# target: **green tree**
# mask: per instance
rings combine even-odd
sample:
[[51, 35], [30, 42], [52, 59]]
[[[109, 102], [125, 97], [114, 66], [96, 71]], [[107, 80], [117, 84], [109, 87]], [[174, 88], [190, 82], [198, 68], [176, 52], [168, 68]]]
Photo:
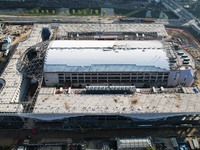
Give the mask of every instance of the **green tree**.
[[36, 8], [36, 13], [39, 14], [39, 10], [37, 9]]
[[87, 15], [87, 11], [85, 10], [83, 10], [83, 14], [86, 15]]
[[31, 13], [34, 14], [34, 10], [31, 10]]
[[52, 10], [52, 14], [55, 14], [55, 10]]
[[76, 12], [73, 8], [72, 13], [74, 16]]
[[93, 14], [93, 10], [91, 8], [90, 13], [91, 16]]
[[99, 11], [97, 10], [95, 10], [95, 14], [98, 15], [99, 13]]
[[49, 14], [49, 10], [46, 10], [46, 14]]
[[104, 11], [102, 13], [104, 17], [106, 14], [106, 10], [102, 10]]
[[81, 15], [82, 13], [82, 11], [80, 10], [78, 10], [78, 14]]
[[69, 15], [69, 10], [66, 10], [66, 14]]
[[44, 10], [41, 10], [41, 13], [44, 14]]

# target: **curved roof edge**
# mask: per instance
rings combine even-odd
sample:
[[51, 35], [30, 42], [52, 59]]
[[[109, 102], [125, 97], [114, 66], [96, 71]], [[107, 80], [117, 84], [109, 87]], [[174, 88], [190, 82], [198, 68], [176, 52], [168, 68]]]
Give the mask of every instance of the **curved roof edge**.
[[12, 113], [8, 113], [0, 114], [0, 118], [2, 116], [14, 116], [18, 117], [27, 118], [35, 119], [47, 121], [57, 120], [61, 120], [67, 118], [73, 117], [88, 116], [107, 116], [111, 115], [122, 116], [127, 117], [133, 119], [149, 120], [156, 119], [160, 119], [164, 118], [180, 116], [185, 115], [200, 115], [200, 112], [194, 112], [186, 113], [188, 112], [184, 112], [180, 113], [147, 113], [149, 114], [145, 113], [122, 114], [113, 113], [107, 114], [73, 114], [40, 114], [24, 113], [20, 113], [16, 114]]

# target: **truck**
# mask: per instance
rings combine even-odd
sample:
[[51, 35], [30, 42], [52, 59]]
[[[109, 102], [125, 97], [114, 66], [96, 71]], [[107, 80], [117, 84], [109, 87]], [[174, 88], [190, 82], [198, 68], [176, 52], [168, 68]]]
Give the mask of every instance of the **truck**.
[[11, 44], [11, 40], [9, 36], [7, 36], [2, 43], [1, 48], [1, 50], [4, 54], [4, 56], [7, 56], [9, 52], [9, 49]]

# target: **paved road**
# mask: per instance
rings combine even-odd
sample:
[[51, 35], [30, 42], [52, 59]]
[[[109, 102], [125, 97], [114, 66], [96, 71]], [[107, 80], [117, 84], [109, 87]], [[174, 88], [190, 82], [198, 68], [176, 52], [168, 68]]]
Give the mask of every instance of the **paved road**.
[[117, 20], [119, 20], [115, 17], [109, 17], [91, 16], [0, 16], [0, 18], [4, 20], [3, 22], [30, 22], [34, 23], [39, 22], [43, 23], [56, 22], [60, 23], [61, 22], [65, 23], [70, 22], [98, 22], [107, 23], [111, 23]]
[[191, 20], [195, 19], [195, 17], [184, 8], [180, 5], [172, 0], [163, 0], [163, 4], [167, 5], [169, 9], [182, 19]]
[[178, 16], [179, 16], [180, 20], [184, 20], [188, 22], [187, 23], [186, 25], [188, 26], [192, 26], [194, 30], [195, 29], [200, 35], [200, 21], [194, 16], [184, 8], [177, 3], [172, 0], [163, 0], [162, 3], [173, 12]]
[[[4, 21], [1, 22], [16, 23], [127, 23], [125, 22], [119, 21], [118, 17], [109, 17], [91, 16], [0, 16], [0, 18], [4, 20]], [[178, 19], [157, 19], [156, 18], [155, 23], [167, 25], [176, 27], [181, 26], [188, 26], [192, 23], [189, 21], [181, 21]], [[136, 21], [135, 23], [137, 23]]]

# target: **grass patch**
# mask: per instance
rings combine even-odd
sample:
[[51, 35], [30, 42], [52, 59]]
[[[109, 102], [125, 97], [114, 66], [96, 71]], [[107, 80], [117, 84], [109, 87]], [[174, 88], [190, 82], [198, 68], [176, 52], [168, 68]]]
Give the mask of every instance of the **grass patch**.
[[114, 12], [116, 15], [120, 15], [128, 17], [145, 17], [146, 11], [143, 9], [133, 9], [135, 10], [131, 9], [132, 10], [128, 9], [114, 9]]

